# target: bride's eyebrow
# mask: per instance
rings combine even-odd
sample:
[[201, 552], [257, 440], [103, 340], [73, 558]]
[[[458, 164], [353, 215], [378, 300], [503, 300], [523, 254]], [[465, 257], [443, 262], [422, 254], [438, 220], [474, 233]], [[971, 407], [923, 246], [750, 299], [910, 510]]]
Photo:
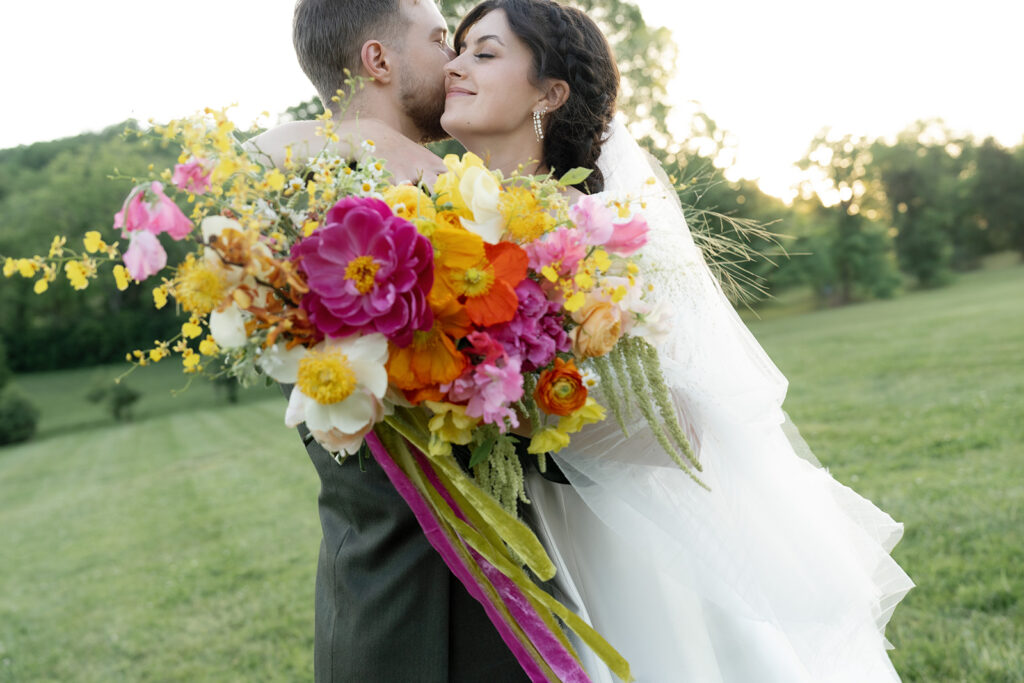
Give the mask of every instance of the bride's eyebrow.
[[[505, 45], [499, 36], [493, 34], [489, 34], [480, 37], [474, 42], [477, 46], [489, 40], [493, 40], [504, 47]], [[458, 47], [459, 52], [460, 51], [466, 48], [466, 44], [464, 40]]]

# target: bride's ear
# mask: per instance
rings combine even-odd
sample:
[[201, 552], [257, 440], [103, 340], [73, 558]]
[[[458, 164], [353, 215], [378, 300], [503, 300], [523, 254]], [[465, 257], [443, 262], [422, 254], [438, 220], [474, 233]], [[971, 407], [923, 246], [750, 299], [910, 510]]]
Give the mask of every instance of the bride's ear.
[[542, 98], [539, 103], [540, 106], [546, 108], [546, 112], [553, 112], [562, 106], [568, 100], [570, 93], [570, 88], [566, 81], [558, 79], [551, 79], [546, 82]]
[[393, 75], [389, 52], [381, 42], [376, 40], [368, 40], [363, 44], [360, 55], [362, 64], [367, 76], [380, 83], [386, 84], [391, 82]]

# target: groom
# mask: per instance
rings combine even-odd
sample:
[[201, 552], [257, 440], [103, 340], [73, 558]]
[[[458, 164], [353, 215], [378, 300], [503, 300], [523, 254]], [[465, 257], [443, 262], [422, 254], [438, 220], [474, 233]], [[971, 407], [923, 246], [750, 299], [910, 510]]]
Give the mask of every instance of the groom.
[[[409, 508], [374, 461], [365, 462], [365, 472], [353, 456], [340, 465], [311, 437], [303, 424], [299, 429], [321, 481], [319, 508], [323, 534], [316, 578], [314, 669], [317, 681], [374, 683], [521, 682], [528, 679], [479, 605], [452, 574], [428, 542]], [[444, 107], [444, 64], [452, 58], [445, 22], [433, 0], [298, 0], [294, 13], [293, 39], [300, 64], [328, 107], [336, 90], [344, 87], [345, 69], [371, 79], [339, 117], [359, 120], [377, 142], [376, 156], [383, 157], [398, 180], [434, 177], [444, 169], [437, 157], [418, 144], [445, 136], [438, 123]], [[323, 144], [314, 137], [317, 122], [301, 121], [277, 127], [252, 140], [253, 145], [280, 163], [289, 145], [297, 158]]]

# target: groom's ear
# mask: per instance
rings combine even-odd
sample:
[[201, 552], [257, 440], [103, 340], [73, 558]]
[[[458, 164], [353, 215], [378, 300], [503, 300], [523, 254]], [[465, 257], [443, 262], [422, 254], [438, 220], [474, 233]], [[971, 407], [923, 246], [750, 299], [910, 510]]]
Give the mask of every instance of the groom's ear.
[[368, 40], [363, 45], [361, 51], [361, 62], [367, 76], [380, 83], [386, 84], [391, 82], [394, 75], [392, 70], [393, 66], [388, 49], [380, 41], [374, 40]]
[[546, 107], [547, 112], [552, 112], [558, 109], [568, 100], [570, 93], [570, 89], [566, 81], [558, 79], [550, 79], [545, 85], [544, 95], [540, 102], [541, 106]]

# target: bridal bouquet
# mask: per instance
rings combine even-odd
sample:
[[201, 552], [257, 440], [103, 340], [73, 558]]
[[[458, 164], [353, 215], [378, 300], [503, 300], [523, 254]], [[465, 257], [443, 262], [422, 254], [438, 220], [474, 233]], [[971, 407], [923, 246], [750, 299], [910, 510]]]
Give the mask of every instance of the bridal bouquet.
[[[569, 208], [563, 189], [584, 179], [587, 172], [573, 170], [560, 178], [514, 174], [506, 179], [472, 154], [445, 158], [447, 170], [431, 188], [389, 184], [385, 164], [373, 157], [373, 141], [363, 141], [359, 160], [342, 159], [330, 151], [337, 135], [328, 114], [320, 120], [325, 149], [310, 159], [295, 159], [290, 152], [278, 168], [256, 149], [239, 143], [224, 111], [157, 126], [157, 133], [181, 146], [180, 163], [137, 184], [113, 219], [113, 237], [90, 231], [78, 252], [57, 236], [47, 256], [5, 259], [4, 274], [34, 278], [41, 294], [62, 270], [76, 289], [86, 288], [109, 262], [116, 288], [159, 276], [154, 302], [157, 309], [173, 302], [184, 318], [179, 335], [128, 354], [129, 362], [144, 366], [177, 355], [186, 373], [229, 374], [246, 383], [262, 376], [293, 386], [283, 421], [290, 427], [304, 422], [315, 439], [338, 459], [370, 451], [413, 509], [435, 547], [485, 608], [533, 680], [577, 680], [582, 670], [556, 616], [606, 659], [618, 675], [628, 679], [628, 664], [590, 627], [534, 584], [521, 565], [546, 581], [555, 569], [533, 533], [516, 517], [516, 504], [526, 500], [516, 439], [545, 466], [544, 454], [561, 450], [583, 426], [606, 419], [606, 408], [622, 423], [630, 404], [638, 406], [667, 452], [687, 471], [700, 470], [672, 409], [652, 344], [666, 328], [669, 312], [657, 305], [636, 264], [648, 230], [637, 200], [585, 197]], [[168, 263], [167, 240], [191, 245], [177, 263]]]

